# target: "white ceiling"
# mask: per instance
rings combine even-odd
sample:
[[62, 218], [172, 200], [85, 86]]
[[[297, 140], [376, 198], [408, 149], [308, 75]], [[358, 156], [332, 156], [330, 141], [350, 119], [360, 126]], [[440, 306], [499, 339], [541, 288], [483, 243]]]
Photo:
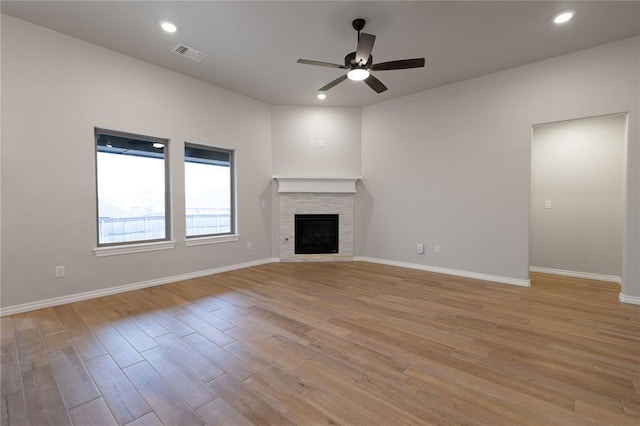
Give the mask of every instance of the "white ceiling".
[[[473, 2], [327, 1], [60, 1], [1, 1], [2, 12], [123, 53], [238, 93], [273, 104], [352, 106], [362, 106], [548, 58], [640, 34], [640, 2], [592, 1]], [[373, 51], [374, 63], [407, 58], [426, 57], [426, 67], [421, 69], [382, 71], [374, 73], [390, 90], [378, 95], [362, 82], [346, 81], [331, 89], [325, 102], [315, 99], [317, 89], [343, 74], [343, 70], [296, 64], [298, 57], [342, 64], [346, 54], [355, 50], [357, 33], [351, 27], [352, 20], [360, 17], [367, 21], [364, 31], [378, 36]], [[179, 42], [209, 55], [203, 62], [197, 63], [170, 52]], [[577, 12], [573, 20], [561, 27], [550, 22], [556, 13], [570, 8]], [[174, 35], [163, 32], [158, 24], [162, 19], [176, 23], [178, 30]]]

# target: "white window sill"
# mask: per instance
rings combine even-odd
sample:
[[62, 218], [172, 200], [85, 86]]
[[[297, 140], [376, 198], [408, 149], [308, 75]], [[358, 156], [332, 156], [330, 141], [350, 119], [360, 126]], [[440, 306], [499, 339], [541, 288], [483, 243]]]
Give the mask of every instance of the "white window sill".
[[238, 241], [240, 236], [239, 234], [224, 234], [226, 235], [221, 235], [201, 237], [197, 237], [189, 238], [185, 240], [185, 244], [187, 247], [205, 245], [222, 243]]
[[101, 247], [93, 249], [96, 257], [112, 256], [117, 255], [136, 253], [171, 249], [175, 248], [177, 241], [158, 241], [160, 242], [141, 243], [137, 244], [113, 246]]

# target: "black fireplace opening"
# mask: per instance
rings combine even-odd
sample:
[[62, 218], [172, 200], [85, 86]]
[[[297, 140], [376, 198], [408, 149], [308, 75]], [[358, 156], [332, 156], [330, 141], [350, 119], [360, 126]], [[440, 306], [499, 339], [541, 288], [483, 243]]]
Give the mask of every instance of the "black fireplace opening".
[[338, 253], [339, 247], [339, 214], [295, 214], [295, 254], [317, 254]]

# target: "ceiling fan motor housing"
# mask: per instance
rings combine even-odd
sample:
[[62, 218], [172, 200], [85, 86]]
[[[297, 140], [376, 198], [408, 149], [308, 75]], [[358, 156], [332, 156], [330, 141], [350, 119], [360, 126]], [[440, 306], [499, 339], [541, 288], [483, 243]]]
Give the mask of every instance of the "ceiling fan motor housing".
[[372, 55], [370, 55], [366, 63], [361, 65], [359, 65], [355, 58], [356, 56], [356, 52], [351, 52], [345, 56], [345, 66], [349, 67], [350, 69], [359, 68], [369, 69], [372, 65], [373, 59]]

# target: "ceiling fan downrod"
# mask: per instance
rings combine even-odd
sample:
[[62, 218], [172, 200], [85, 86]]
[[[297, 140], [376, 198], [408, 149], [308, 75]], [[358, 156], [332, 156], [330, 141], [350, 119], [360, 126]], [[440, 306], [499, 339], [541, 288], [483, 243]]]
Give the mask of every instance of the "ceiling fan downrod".
[[357, 18], [352, 21], [352, 27], [357, 31], [358, 35], [358, 42], [360, 39], [360, 33], [361, 31], [364, 27], [366, 23], [366, 21], [362, 18]]

